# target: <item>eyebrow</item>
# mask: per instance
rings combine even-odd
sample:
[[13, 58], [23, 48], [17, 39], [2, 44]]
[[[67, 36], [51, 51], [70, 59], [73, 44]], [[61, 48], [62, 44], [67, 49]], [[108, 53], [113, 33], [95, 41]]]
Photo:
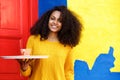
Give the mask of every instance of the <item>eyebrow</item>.
[[[57, 18], [53, 15], [49, 16], [55, 18]], [[62, 16], [61, 16], [57, 19], [62, 19]]]

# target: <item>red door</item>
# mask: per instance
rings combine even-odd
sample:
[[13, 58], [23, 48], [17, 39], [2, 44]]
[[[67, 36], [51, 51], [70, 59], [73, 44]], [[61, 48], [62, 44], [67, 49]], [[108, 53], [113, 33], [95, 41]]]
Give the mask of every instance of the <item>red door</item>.
[[[29, 35], [29, 30], [31, 25], [37, 20], [38, 16], [37, 0], [0, 0], [0, 56], [7, 55], [19, 55], [20, 53], [20, 48], [25, 48], [26, 42]], [[0, 80], [22, 80], [22, 76], [20, 75], [19, 66], [19, 65], [16, 60], [9, 60], [1, 59], [0, 57]]]

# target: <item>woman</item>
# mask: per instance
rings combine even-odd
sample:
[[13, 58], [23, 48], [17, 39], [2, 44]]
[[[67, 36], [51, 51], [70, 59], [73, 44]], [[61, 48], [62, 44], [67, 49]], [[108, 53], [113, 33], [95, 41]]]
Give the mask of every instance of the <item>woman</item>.
[[30, 48], [32, 51], [31, 55], [49, 55], [49, 58], [45, 59], [35, 60], [28, 60], [28, 62], [20, 61], [21, 73], [25, 76], [29, 76], [29, 79], [32, 80], [74, 80], [74, 68], [73, 70], [74, 63], [71, 51], [73, 47], [75, 47], [79, 42], [82, 26], [78, 19], [73, 15], [73, 13], [64, 6], [57, 6], [52, 9], [46, 12], [36, 23], [31, 29], [30, 31], [31, 35], [28, 40], [27, 44], [27, 48]]

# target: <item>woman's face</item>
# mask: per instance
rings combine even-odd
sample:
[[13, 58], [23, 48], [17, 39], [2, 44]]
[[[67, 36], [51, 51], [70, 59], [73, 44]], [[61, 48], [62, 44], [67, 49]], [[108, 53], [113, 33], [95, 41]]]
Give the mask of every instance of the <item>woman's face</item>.
[[49, 28], [51, 32], [55, 32], [55, 33], [61, 30], [62, 25], [61, 20], [62, 20], [61, 16], [61, 12], [59, 11], [53, 11], [51, 15], [50, 16], [48, 24]]

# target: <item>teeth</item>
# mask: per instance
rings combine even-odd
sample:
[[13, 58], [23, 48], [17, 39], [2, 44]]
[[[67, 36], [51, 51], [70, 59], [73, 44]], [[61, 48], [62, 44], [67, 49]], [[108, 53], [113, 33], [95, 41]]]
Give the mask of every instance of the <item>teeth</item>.
[[57, 28], [57, 26], [52, 26], [53, 28]]

